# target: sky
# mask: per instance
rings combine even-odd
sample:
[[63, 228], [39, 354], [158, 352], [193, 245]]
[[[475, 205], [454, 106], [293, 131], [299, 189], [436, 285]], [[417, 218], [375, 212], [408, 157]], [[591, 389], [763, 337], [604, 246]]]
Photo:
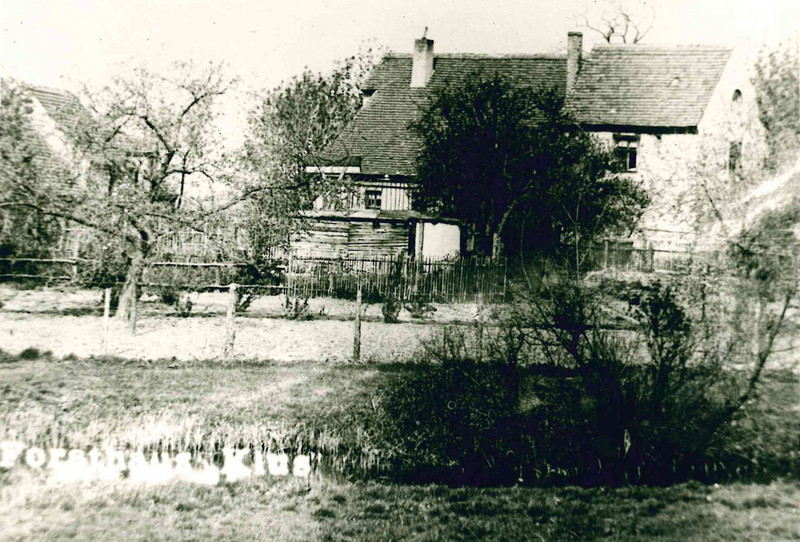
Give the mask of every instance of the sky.
[[[426, 26], [438, 52], [508, 53], [556, 53], [565, 51], [567, 31], [580, 29], [576, 18], [586, 12], [591, 16], [599, 11], [599, 3], [592, 0], [515, 0], [492, 2], [485, 0], [325, 0], [286, 0], [282, 2], [246, 0], [0, 0], [0, 23], [2, 30], [0, 65], [4, 73], [34, 84], [76, 89], [80, 81], [98, 81], [125, 61], [160, 66], [171, 60], [225, 61], [230, 71], [251, 87], [271, 87], [308, 67], [326, 72], [336, 61], [356, 53], [361, 43], [370, 38], [394, 51], [411, 52], [413, 40], [421, 36]], [[654, 9], [656, 22], [643, 43], [718, 43], [756, 45], [798, 32], [798, 0], [625, 0], [632, 11], [648, 16]], [[586, 50], [599, 38], [589, 30], [584, 30]]]
[[755, 50], [764, 43], [773, 43], [799, 32], [799, 0], [461, 0], [226, 0], [0, 0], [0, 68], [3, 74], [33, 84], [76, 90], [85, 82], [96, 86], [127, 63], [163, 69], [173, 60], [224, 61], [228, 73], [241, 79], [240, 89], [251, 90], [271, 88], [308, 68], [328, 72], [337, 61], [355, 54], [367, 39], [397, 52], [411, 52], [413, 41], [427, 31], [427, 37], [434, 40], [436, 52], [505, 53], [564, 53], [568, 30], [583, 30], [586, 51], [601, 38], [595, 33], [579, 26], [584, 13], [594, 22], [611, 2], [622, 1], [639, 21], [654, 17], [654, 22], [644, 44], [693, 43], [732, 44]]

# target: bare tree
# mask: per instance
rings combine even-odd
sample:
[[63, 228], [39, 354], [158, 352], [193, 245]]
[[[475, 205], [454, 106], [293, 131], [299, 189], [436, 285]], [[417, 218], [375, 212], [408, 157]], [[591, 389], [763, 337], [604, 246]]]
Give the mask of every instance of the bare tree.
[[608, 44], [616, 42], [634, 44], [641, 42], [652, 29], [655, 19], [655, 8], [651, 5], [648, 12], [641, 12], [628, 3], [624, 3], [620, 0], [605, 2], [600, 5], [600, 10], [596, 13], [590, 13], [588, 9], [575, 18], [578, 24], [599, 34]]
[[[98, 233], [103, 243], [121, 252], [124, 259], [124, 281], [116, 317], [128, 321], [135, 330], [136, 306], [142, 273], [156, 243], [165, 236], [181, 228], [199, 229], [228, 205], [215, 205], [213, 198], [202, 195], [199, 185], [206, 184], [208, 196], [213, 187], [229, 180], [225, 158], [220, 151], [219, 131], [215, 129], [217, 99], [230, 89], [233, 81], [225, 76], [221, 64], [199, 68], [187, 63], [176, 63], [166, 76], [141, 68], [129, 70], [99, 91], [86, 91], [83, 105], [76, 99], [55, 113], [70, 148], [56, 174], [39, 178], [25, 189], [5, 193], [0, 207], [28, 209], [85, 226]], [[14, 178], [5, 178], [4, 183], [15, 184]]]

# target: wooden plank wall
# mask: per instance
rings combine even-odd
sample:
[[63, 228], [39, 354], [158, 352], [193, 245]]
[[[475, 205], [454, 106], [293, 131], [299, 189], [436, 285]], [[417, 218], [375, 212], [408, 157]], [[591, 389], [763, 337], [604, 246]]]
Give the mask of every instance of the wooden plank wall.
[[349, 253], [362, 253], [394, 255], [406, 251], [408, 247], [409, 226], [403, 223], [371, 222], [358, 222], [349, 223], [347, 247]]
[[331, 254], [342, 254], [346, 253], [348, 249], [349, 231], [349, 222], [341, 220], [315, 220], [308, 225], [308, 229], [297, 233], [292, 240], [292, 244], [295, 249], [300, 252]]

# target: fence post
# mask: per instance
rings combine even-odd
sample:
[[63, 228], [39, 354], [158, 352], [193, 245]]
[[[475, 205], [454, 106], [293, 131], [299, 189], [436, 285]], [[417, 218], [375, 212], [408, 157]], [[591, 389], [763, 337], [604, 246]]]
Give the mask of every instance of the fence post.
[[357, 284], [356, 303], [356, 309], [354, 325], [354, 330], [353, 353], [352, 360], [355, 364], [360, 362], [361, 342], [361, 312], [362, 298], [361, 281], [359, 280]]
[[232, 355], [234, 347], [235, 337], [235, 322], [236, 300], [236, 290], [237, 286], [234, 282], [229, 285], [229, 294], [226, 321], [226, 340], [224, 348], [224, 358], [227, 359]]
[[138, 297], [140, 284], [135, 284], [133, 298], [131, 302], [131, 311], [129, 323], [129, 330], [132, 336], [135, 336], [138, 317], [138, 306], [139, 302]]
[[290, 247], [287, 261], [286, 280], [286, 296], [287, 304], [292, 292], [292, 276], [293, 258], [294, 252]]
[[603, 243], [603, 269], [607, 269], [609, 264], [609, 240], [604, 238]]
[[111, 288], [106, 287], [104, 291], [103, 325], [102, 338], [101, 354], [105, 355], [107, 350], [110, 315], [110, 308]]
[[648, 258], [649, 270], [650, 272], [654, 272], [654, 246], [651, 241], [649, 244], [648, 242]]

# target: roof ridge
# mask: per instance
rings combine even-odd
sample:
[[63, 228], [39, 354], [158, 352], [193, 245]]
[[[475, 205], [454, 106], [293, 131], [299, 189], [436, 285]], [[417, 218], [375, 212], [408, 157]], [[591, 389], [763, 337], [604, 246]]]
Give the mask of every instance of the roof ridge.
[[[476, 53], [435, 53], [434, 58], [474, 59], [516, 59], [565, 60], [567, 55], [549, 54], [544, 53], [538, 54], [512, 53], [500, 54]], [[412, 58], [413, 54], [407, 53], [391, 52], [384, 55], [384, 58], [400, 58], [398, 59]]]
[[636, 52], [669, 51], [673, 51], [682, 49], [695, 50], [710, 50], [729, 51], [733, 50], [734, 46], [723, 44], [674, 44], [652, 45], [626, 44], [602, 44], [593, 46], [592, 51], [599, 50], [619, 50]]
[[29, 90], [47, 93], [60, 95], [61, 96], [69, 96], [71, 97], [75, 95], [68, 90], [51, 87], [40, 85], [36, 85], [25, 83], [25, 85]]

